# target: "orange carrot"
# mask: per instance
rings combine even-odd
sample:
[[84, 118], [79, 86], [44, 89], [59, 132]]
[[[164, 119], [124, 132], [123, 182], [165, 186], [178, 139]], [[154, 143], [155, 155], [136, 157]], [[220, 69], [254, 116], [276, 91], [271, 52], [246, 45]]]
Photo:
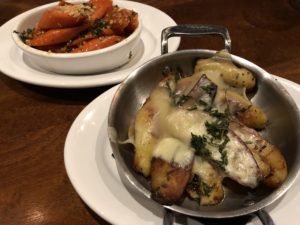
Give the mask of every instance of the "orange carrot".
[[32, 39], [30, 39], [26, 40], [26, 44], [30, 45], [31, 46], [42, 46], [53, 45], [66, 42], [70, 40], [75, 37], [83, 31], [87, 29], [90, 26], [85, 24], [85, 25], [80, 26], [76, 27], [59, 29], [52, 29], [40, 34]]
[[93, 6], [95, 10], [91, 17], [91, 21], [93, 22], [98, 19], [101, 19], [112, 7], [112, 0], [90, 0], [90, 2]]
[[72, 53], [86, 52], [96, 50], [105, 48], [115, 44], [119, 42], [125, 38], [118, 36], [114, 35], [112, 36], [105, 36], [93, 39], [87, 42], [81, 46], [72, 50]]
[[74, 47], [79, 46], [82, 42], [86, 42], [97, 37], [98, 36], [96, 36], [90, 32], [91, 33], [88, 33], [82, 37], [79, 37], [75, 39], [70, 43], [68, 43], [68, 47]]
[[[99, 37], [91, 32], [90, 32], [86, 34], [82, 37], [78, 37], [74, 39], [71, 43], [68, 43], [68, 47], [75, 47], [80, 45], [81, 43], [86, 42], [90, 40]], [[114, 34], [113, 30], [107, 27], [108, 28], [103, 28], [102, 31], [101, 36], [110, 36]]]
[[131, 32], [133, 32], [138, 26], [138, 17], [136, 13], [131, 19], [130, 22], [126, 28], [126, 31]]
[[109, 22], [109, 26], [114, 32], [115, 33], [119, 35], [123, 35], [128, 33], [132, 33], [135, 30], [138, 25], [138, 18], [137, 13], [131, 10], [115, 7], [113, 7], [110, 11], [109, 10], [103, 19]]
[[129, 12], [127, 10], [121, 9], [117, 7], [113, 7], [105, 16], [104, 19], [107, 21], [109, 21], [109, 25], [114, 32], [120, 35], [124, 33], [124, 29], [127, 27], [130, 22], [129, 16]]
[[109, 36], [114, 34], [114, 31], [109, 27], [105, 27], [107, 28], [103, 28], [102, 33], [104, 36]]
[[35, 47], [38, 49], [44, 51], [56, 53], [62, 53], [66, 52], [65, 45], [63, 44], [57, 44], [55, 45], [51, 45], [43, 46]]
[[54, 9], [48, 10], [43, 14], [39, 22], [37, 27], [40, 29], [53, 29], [62, 28], [73, 27], [81, 25], [87, 18], [87, 17], [80, 15], [76, 17], [70, 15], [66, 13], [55, 8]]

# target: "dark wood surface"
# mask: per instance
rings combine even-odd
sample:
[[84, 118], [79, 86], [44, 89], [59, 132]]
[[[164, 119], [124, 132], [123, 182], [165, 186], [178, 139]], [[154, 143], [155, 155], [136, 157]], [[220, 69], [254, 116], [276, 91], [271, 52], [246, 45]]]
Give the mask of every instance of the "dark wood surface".
[[[95, 98], [111, 86], [88, 89], [78, 89], [68, 90], [35, 86], [16, 81], [0, 73], [0, 224], [6, 225], [47, 224], [109, 224], [89, 209], [81, 200], [73, 188], [66, 174], [63, 159], [64, 144], [67, 133], [72, 123], [81, 110]], [[288, 0], [239, 0], [140, 0], [138, 1], [155, 7], [163, 11], [173, 18], [179, 24], [187, 23], [214, 24], [224, 25], [229, 29], [232, 40], [232, 53], [246, 58], [270, 72], [300, 84], [300, 10], [291, 7]], [[1, 25], [20, 13], [42, 4], [52, 2], [48, 0], [32, 0], [28, 1], [10, 0], [0, 0], [0, 21]], [[222, 49], [222, 41], [217, 38], [184, 38], [179, 49], [199, 48]]]

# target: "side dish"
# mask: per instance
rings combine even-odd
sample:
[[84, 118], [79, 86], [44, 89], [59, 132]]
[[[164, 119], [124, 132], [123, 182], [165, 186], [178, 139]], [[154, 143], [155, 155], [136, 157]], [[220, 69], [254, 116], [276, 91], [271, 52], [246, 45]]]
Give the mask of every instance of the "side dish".
[[90, 2], [73, 4], [61, 0], [58, 5], [44, 12], [39, 21], [34, 28], [29, 28], [24, 31], [16, 31], [24, 43], [34, 48], [55, 53], [75, 53], [86, 52], [105, 48], [113, 45], [121, 41], [133, 33], [138, 26], [138, 15], [135, 11], [119, 7], [113, 4], [111, 0], [90, 0]]
[[192, 75], [186, 75], [179, 71], [164, 71], [165, 77], [157, 86], [137, 113], [128, 131], [129, 140], [134, 146], [134, 167], [136, 171], [149, 178], [151, 185], [152, 198], [164, 204], [171, 204], [179, 202], [186, 192], [193, 199], [199, 201], [200, 205], [212, 205], [219, 204], [225, 197], [223, 179], [229, 178], [241, 185], [253, 189], [262, 184], [272, 188], [279, 187], [287, 176], [287, 167], [286, 162], [280, 150], [263, 138], [258, 131], [265, 128], [268, 118], [261, 108], [250, 101], [246, 94], [256, 88], [256, 79], [249, 70], [238, 67], [231, 62], [230, 55], [225, 51], [221, 51], [211, 58], [198, 60], [196, 64]]

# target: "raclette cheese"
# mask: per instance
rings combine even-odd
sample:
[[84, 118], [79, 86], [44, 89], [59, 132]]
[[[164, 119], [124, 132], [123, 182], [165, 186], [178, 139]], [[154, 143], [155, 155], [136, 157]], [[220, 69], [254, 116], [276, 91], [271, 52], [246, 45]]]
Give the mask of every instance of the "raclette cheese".
[[[253, 88], [255, 80], [251, 72], [243, 68], [239, 68], [219, 54], [211, 59], [199, 60], [196, 65], [194, 75], [178, 78], [172, 73], [160, 82], [158, 86], [154, 89], [142, 108], [137, 113], [135, 119], [129, 130], [129, 136], [135, 146], [134, 165], [135, 169], [146, 177], [151, 176], [152, 192], [153, 198], [164, 204], [171, 204], [179, 201], [185, 189], [192, 198], [200, 199], [200, 204], [205, 205], [218, 204], [224, 198], [223, 179], [227, 177], [246, 187], [253, 188], [257, 187], [261, 180], [265, 180], [279, 170], [267, 156], [259, 153], [247, 140], [255, 141], [262, 140], [266, 143], [252, 128], [259, 124], [260, 128], [265, 126], [266, 116], [258, 106], [254, 106], [246, 96], [246, 92]], [[268, 183], [271, 187], [278, 185], [285, 179], [283, 171]], [[247, 124], [250, 128], [246, 127], [243, 123], [244, 118], [248, 118]], [[253, 107], [259, 110], [248, 111]], [[230, 81], [230, 79], [238, 79], [238, 81]], [[285, 162], [283, 156], [279, 159]]]

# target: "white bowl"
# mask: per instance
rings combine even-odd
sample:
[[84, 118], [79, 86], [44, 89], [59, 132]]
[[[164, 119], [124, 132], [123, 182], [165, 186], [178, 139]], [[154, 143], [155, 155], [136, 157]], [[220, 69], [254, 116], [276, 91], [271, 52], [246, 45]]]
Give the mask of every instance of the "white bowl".
[[[117, 68], [130, 61], [134, 57], [136, 53], [142, 27], [142, 25], [139, 14], [139, 24], [136, 30], [129, 36], [120, 42], [107, 48], [81, 53], [53, 53], [39, 50], [26, 45], [20, 38], [17, 33], [13, 32], [12, 35], [14, 41], [28, 59], [33, 62], [38, 66], [46, 70], [61, 74], [89, 74], [103, 72]], [[13, 31], [21, 32], [29, 28], [34, 28], [44, 12], [48, 9], [58, 5], [58, 2], [37, 7], [22, 14], [19, 22], [15, 24]], [[114, 1], [113, 4], [126, 8], [126, 5], [121, 1]], [[73, 3], [85, 2], [87, 1], [73, 1]]]

